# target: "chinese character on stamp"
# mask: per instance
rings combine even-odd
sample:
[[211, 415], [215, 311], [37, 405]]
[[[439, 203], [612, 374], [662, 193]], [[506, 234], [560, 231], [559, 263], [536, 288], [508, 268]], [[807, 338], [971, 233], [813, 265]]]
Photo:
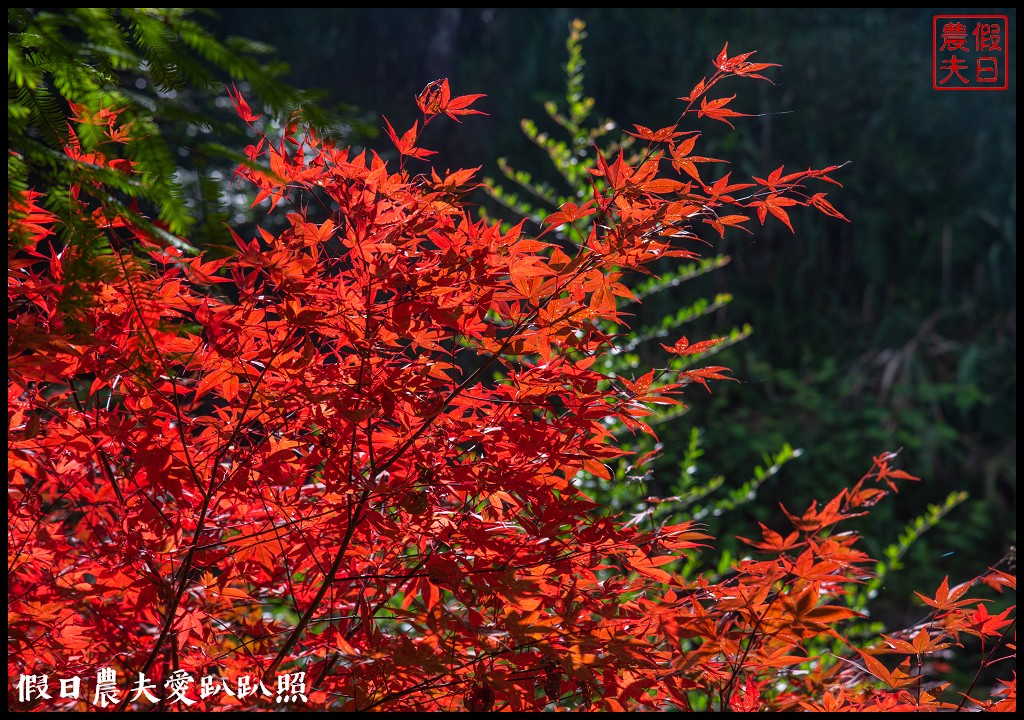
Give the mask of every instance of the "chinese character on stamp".
[[934, 15], [933, 20], [932, 35], [933, 67], [933, 88], [937, 90], [1005, 90], [1009, 87], [1008, 17], [1003, 15]]

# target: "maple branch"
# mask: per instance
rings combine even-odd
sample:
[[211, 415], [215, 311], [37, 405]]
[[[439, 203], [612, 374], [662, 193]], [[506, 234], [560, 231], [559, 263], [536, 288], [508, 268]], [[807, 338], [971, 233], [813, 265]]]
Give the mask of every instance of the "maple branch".
[[[272, 679], [278, 667], [298, 641], [334, 582], [339, 567], [346, 554], [356, 528], [362, 519], [361, 515], [371, 491], [366, 487], [362, 492], [353, 512], [352, 503], [348, 503], [349, 515], [345, 533], [329, 569], [324, 575], [321, 585], [307, 609], [264, 674], [264, 679]], [[373, 294], [373, 281], [367, 284], [365, 302], [364, 338], [368, 340], [370, 336], [370, 313]], [[353, 432], [349, 455], [349, 476], [353, 474], [357, 441], [357, 433]], [[358, 384], [362, 388], [367, 359], [368, 350], [360, 353]], [[371, 454], [370, 478], [376, 478], [378, 473], [373, 467]], [[368, 421], [367, 428], [368, 440], [371, 446], [369, 425]], [[357, 403], [357, 410], [363, 399], [361, 395]]]
[[[478, 663], [484, 658], [490, 658], [513, 653], [542, 643], [546, 639], [539, 639], [519, 645], [485, 652], [478, 656], [450, 667], [443, 673], [438, 673], [433, 676], [400, 691], [390, 693], [382, 698], [363, 708], [354, 708], [358, 712], [366, 712], [387, 702], [413, 693], [427, 687], [442, 687], [434, 684], [438, 680], [452, 675], [459, 670]], [[452, 680], [453, 685], [463, 684], [470, 682], [467, 678], [462, 680]]]
[[[420, 576], [418, 571], [430, 556], [426, 555], [412, 567], [409, 573], [402, 577], [387, 579], [396, 579], [400, 580], [391, 594], [387, 595], [367, 614], [373, 618], [379, 610], [400, 592], [402, 587], [411, 579]], [[318, 677], [311, 687], [314, 691], [320, 689], [332, 670], [334, 665], [341, 656], [339, 651], [335, 650], [325, 662], [323, 669]], [[357, 621], [346, 632], [345, 636], [346, 642], [352, 638], [361, 626], [361, 618], [358, 614], [343, 617], [346, 619], [353, 619]]]
[[[574, 279], [580, 277], [585, 271], [591, 269], [587, 265], [594, 262], [595, 253], [590, 253], [575, 270], [574, 274], [566, 280], [562, 287], [551, 293], [537, 306], [515, 324], [500, 347], [489, 355], [479, 367], [448, 393], [437, 413], [424, 421], [416, 431], [385, 461], [379, 467], [380, 472], [387, 469], [405, 453], [433, 424], [443, 413], [445, 408], [468, 387], [474, 383], [503, 353], [510, 345], [519, 333], [537, 318], [542, 308]], [[578, 308], [554, 322], [565, 320], [579, 312], [583, 312], [584, 308]], [[579, 246], [578, 257], [584, 254], [585, 246]]]
[[173, 393], [172, 402], [177, 422], [177, 430], [186, 464], [199, 491], [205, 494], [198, 472], [193, 462], [185, 434], [185, 423], [181, 411], [177, 389], [177, 384], [161, 353], [148, 324], [140, 309], [123, 255], [118, 249], [117, 255], [123, 274], [132, 306], [139, 319], [141, 326], [166, 377], [171, 383]]
[[763, 638], [758, 633], [764, 619], [775, 603], [782, 596], [786, 583], [795, 578], [791, 572], [781, 579], [781, 587], [773, 593], [770, 601], [758, 617], [739, 662], [734, 665], [734, 669], [724, 690], [720, 695], [720, 711], [725, 712], [730, 695], [742, 669], [750, 653], [754, 648], [756, 639]]
[[[306, 611], [263, 675], [263, 681], [272, 680], [278, 667], [298, 641], [317, 610], [328, 590], [332, 585], [332, 580], [345, 556], [357, 525], [362, 519], [361, 515], [369, 490], [364, 490], [359, 499], [355, 504], [355, 509], [350, 518], [340, 545], [332, 563], [321, 585]], [[350, 501], [350, 510], [352, 505]]]
[[[170, 633], [179, 606], [190, 581], [190, 576], [197, 550], [197, 543], [205, 529], [205, 525], [215, 492], [214, 485], [214, 477], [211, 472], [209, 491], [204, 491], [193, 468], [194, 477], [202, 495], [203, 501], [190, 546], [178, 573], [179, 580], [177, 589], [167, 612], [163, 626], [152, 651], [138, 674], [143, 675], [151, 668], [162, 646]], [[269, 359], [247, 399], [242, 415], [236, 428], [236, 434], [255, 393], [256, 388], [271, 366], [277, 351], [273, 351]], [[127, 694], [118, 709], [123, 712], [129, 701]], [[183, 431], [179, 422], [179, 431], [184, 442]], [[180, 410], [175, 402], [175, 408], [180, 419]], [[225, 452], [227, 447], [231, 443], [225, 443]], [[177, 396], [175, 388], [175, 400]]]
[[[126, 502], [116, 481], [115, 475], [105, 452], [102, 448], [97, 447], [96, 450], [101, 460], [101, 472], [109, 482], [123, 509]], [[91, 426], [86, 412], [79, 398], [72, 379], [68, 377], [68, 382], [72, 399], [82, 418], [87, 430], [91, 430]], [[171, 524], [164, 514], [164, 520]]]
[[983, 671], [989, 666], [993, 655], [1005, 641], [1010, 630], [1015, 628], [1016, 618], [1006, 626], [996, 642], [980, 664], [975, 673], [968, 688], [965, 692], [961, 693], [962, 697], [954, 712], [960, 712], [969, 698], [974, 702], [970, 695], [980, 678]]

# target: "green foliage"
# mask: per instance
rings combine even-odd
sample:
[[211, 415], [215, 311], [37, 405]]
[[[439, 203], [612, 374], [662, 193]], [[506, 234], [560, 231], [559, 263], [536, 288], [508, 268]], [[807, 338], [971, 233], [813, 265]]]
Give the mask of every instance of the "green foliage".
[[[94, 198], [115, 214], [129, 218], [165, 242], [183, 243], [174, 237], [188, 233], [200, 247], [226, 243], [226, 172], [245, 157], [226, 149], [221, 139], [240, 130], [229, 112], [223, 82], [238, 83], [280, 117], [299, 112], [322, 133], [352, 130], [351, 126], [340, 126], [337, 115], [317, 109], [309, 93], [297, 91], [281, 80], [285, 65], [267, 59], [270, 47], [240, 38], [215, 39], [194, 17], [197, 10], [180, 8], [77, 8], [55, 9], [13, 8], [9, 12], [8, 182], [9, 204], [17, 204], [31, 185], [47, 189], [49, 207], [68, 220], [69, 185], [86, 176], [102, 185]], [[59, 150], [68, 138], [68, 109], [123, 110], [120, 120], [129, 122], [132, 142], [126, 145], [124, 157], [135, 171], [131, 177], [68, 156]], [[79, 138], [84, 154], [92, 151], [101, 137], [85, 133]], [[90, 246], [82, 249], [87, 258], [104, 255], [104, 247]], [[64, 241], [85, 242], [76, 232]]]
[[[566, 45], [569, 56], [566, 66], [565, 109], [552, 100], [543, 104], [547, 115], [561, 129], [562, 138], [540, 131], [535, 120], [523, 119], [520, 124], [525, 136], [547, 153], [550, 162], [548, 166], [563, 187], [559, 189], [524, 170], [516, 169], [506, 158], [499, 158], [498, 165], [505, 178], [527, 192], [531, 197], [524, 198], [490, 178], [485, 179], [486, 188], [493, 199], [520, 216], [540, 225], [546, 216], [566, 202], [573, 202], [590, 196], [592, 178], [589, 170], [596, 168], [596, 152], [601, 152], [607, 156], [630, 147], [632, 138], [597, 146], [617, 125], [610, 119], [592, 120], [595, 99], [585, 95], [583, 86], [585, 61], [582, 55], [582, 42], [586, 38], [585, 23], [577, 19], [572, 21]], [[595, 181], [599, 189], [605, 186], [603, 178]]]
[[876, 565], [873, 576], [856, 595], [853, 604], [857, 609], [866, 610], [870, 601], [878, 594], [890, 573], [904, 569], [903, 558], [914, 544], [925, 532], [939, 526], [940, 522], [954, 509], [964, 503], [970, 496], [965, 492], [954, 492], [949, 495], [941, 505], [930, 504], [925, 512], [906, 525], [897, 541], [886, 547], [882, 559]]

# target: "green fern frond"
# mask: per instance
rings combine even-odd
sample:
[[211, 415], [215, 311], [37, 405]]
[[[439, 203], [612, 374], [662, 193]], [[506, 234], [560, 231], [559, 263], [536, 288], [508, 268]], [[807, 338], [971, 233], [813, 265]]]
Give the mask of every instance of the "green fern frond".
[[924, 513], [908, 523], [900, 534], [897, 541], [887, 546], [883, 552], [884, 559], [876, 563], [873, 577], [854, 595], [853, 604], [854, 609], [864, 612], [872, 600], [883, 586], [888, 575], [894, 571], [902, 569], [902, 559], [913, 545], [929, 530], [938, 526], [942, 519], [954, 509], [968, 500], [970, 495], [966, 492], [958, 491], [949, 494], [940, 505], [930, 504]]
[[65, 113], [52, 95], [41, 88], [34, 89], [24, 88], [18, 91], [17, 99], [20, 104], [28, 109], [30, 124], [37, 130], [42, 133], [47, 141], [53, 145], [58, 145], [67, 137]]
[[[273, 114], [290, 113], [313, 101], [314, 95], [293, 90], [282, 79], [287, 68], [270, 60], [270, 47], [235, 37], [220, 43], [199, 21], [207, 11], [184, 8], [75, 8], [53, 9], [13, 8], [8, 11], [9, 142], [8, 193], [14, 198], [31, 186], [54, 194], [54, 206], [64, 205], [63, 189], [84, 172], [103, 186], [95, 200], [110, 207], [130, 207], [137, 200], [145, 209], [133, 217], [150, 235], [181, 245], [181, 237], [197, 222], [219, 217], [211, 186], [198, 180], [210, 174], [195, 162], [229, 163], [229, 158], [210, 153], [199, 159], [191, 149], [204, 143], [197, 135], [241, 133], [243, 129], [234, 117], [214, 107], [206, 98], [223, 91], [224, 82], [236, 82]], [[123, 122], [131, 124], [131, 141], [124, 147], [124, 156], [134, 164], [132, 178], [101, 168], [72, 163], [61, 150], [66, 139], [70, 103], [94, 110], [117, 109]], [[314, 119], [322, 135], [352, 134], [367, 124], [343, 123], [338, 116], [322, 110], [303, 113]], [[91, 151], [104, 141], [102, 130], [83, 125], [78, 131], [83, 151]], [[204, 236], [216, 235], [208, 224]], [[196, 178], [186, 186], [182, 178]], [[76, 243], [73, 233], [65, 239]]]
[[760, 487], [769, 479], [779, 473], [783, 466], [800, 456], [803, 452], [800, 448], [794, 449], [787, 442], [774, 455], [768, 454], [763, 459], [763, 464], [754, 468], [753, 477], [738, 487], [734, 488], [723, 498], [707, 505], [696, 508], [691, 514], [694, 519], [701, 519], [709, 516], [717, 516], [754, 500]]
[[642, 301], [647, 297], [678, 286], [683, 283], [724, 267], [731, 262], [731, 257], [726, 255], [719, 255], [708, 258], [703, 258], [696, 262], [684, 265], [676, 270], [642, 281], [632, 288], [634, 294], [638, 301]]

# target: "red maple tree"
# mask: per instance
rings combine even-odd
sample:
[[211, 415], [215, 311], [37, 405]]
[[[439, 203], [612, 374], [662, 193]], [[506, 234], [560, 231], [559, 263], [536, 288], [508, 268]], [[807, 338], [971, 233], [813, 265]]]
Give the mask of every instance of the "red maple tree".
[[[696, 257], [706, 225], [719, 233], [771, 215], [792, 228], [786, 209], [802, 206], [843, 217], [809, 182], [830, 181], [836, 166], [740, 181], [703, 175], [692, 152], [699, 135], [681, 124], [693, 116], [726, 122], [742, 115], [708, 94], [728, 76], [758, 77], [770, 65], [722, 50], [712, 75], [693, 87], [676, 126], [634, 133], [650, 144], [641, 162], [601, 158], [591, 199], [561, 206], [538, 235], [471, 217], [465, 198], [476, 187], [474, 170], [443, 172], [411, 165], [432, 155], [419, 139], [437, 117], [473, 114], [478, 95], [452, 97], [447, 80], [430, 84], [416, 100], [423, 117], [401, 134], [386, 123], [400, 158], [396, 169], [374, 153], [335, 147], [292, 123], [276, 141], [255, 130], [258, 115], [234, 92], [238, 114], [258, 136], [237, 176], [255, 186], [257, 203], [286, 218], [282, 230], [235, 238], [237, 253], [225, 259], [191, 257], [151, 236], [116, 211], [85, 172], [64, 218], [45, 210], [34, 192], [9, 206], [9, 675], [21, 708], [269, 709], [282, 701], [348, 710], [727, 709], [895, 710], [950, 707], [923, 675], [923, 659], [973, 633], [1001, 651], [1013, 622], [942, 583], [927, 622], [914, 632], [855, 647], [837, 629], [857, 614], [843, 599], [868, 573], [869, 559], [837, 525], [862, 513], [908, 476], [880, 455], [870, 473], [821, 507], [789, 514], [794, 530], [749, 541], [762, 558], [741, 560], [724, 581], [679, 576], [677, 561], [711, 540], [694, 522], [643, 528], [612, 514], [578, 489], [581, 473], [612, 481], [605, 462], [623, 455], [605, 421], [615, 417], [642, 433], [652, 404], [678, 404], [688, 386], [726, 377], [721, 366], [692, 369], [667, 379], [659, 368], [632, 379], [601, 374], [594, 359], [614, 346], [601, 321], [624, 322], [617, 298], [633, 298], [623, 279], [658, 259]], [[107, 144], [86, 154], [72, 136], [66, 152], [87, 164], [133, 172], [117, 149], [132, 139], [115, 111], [76, 116], [106, 131]], [[110, 240], [97, 278], [83, 281], [70, 272], [79, 250], [54, 230], [90, 226]], [[1002, 694], [969, 702], [1002, 710], [1015, 704], [1015, 679]], [[592, 215], [589, 232], [572, 241], [549, 231]], [[665, 350], [690, 355], [711, 345], [681, 338]], [[991, 585], [1016, 587], [1013, 576], [993, 570], [983, 577]], [[844, 653], [815, 654], [822, 638], [838, 641]], [[60, 680], [84, 677], [87, 690], [73, 696]], [[899, 665], [880, 661], [881, 651], [907, 658]]]

